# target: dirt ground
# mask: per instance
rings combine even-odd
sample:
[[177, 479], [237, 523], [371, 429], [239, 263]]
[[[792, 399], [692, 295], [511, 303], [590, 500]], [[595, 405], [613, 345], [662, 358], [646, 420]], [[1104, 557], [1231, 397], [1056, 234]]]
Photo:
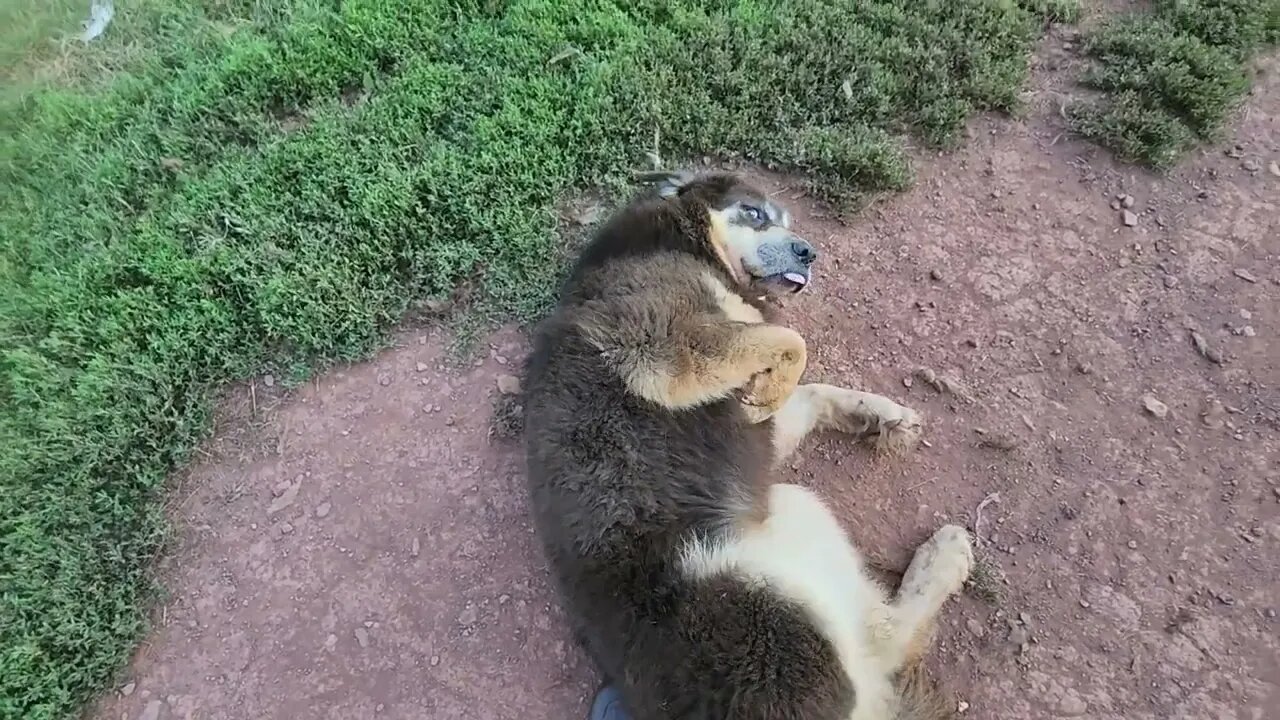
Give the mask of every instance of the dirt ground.
[[[823, 438], [779, 479], [814, 485], [839, 509], [857, 543], [888, 567], [904, 565], [914, 545], [947, 520], [975, 531], [985, 560], [972, 590], [947, 608], [933, 659], [964, 717], [985, 720], [1032, 718], [1262, 720], [1280, 709], [1280, 179], [1280, 63], [1270, 60], [1252, 98], [1224, 144], [1205, 149], [1167, 179], [1147, 175], [1063, 134], [1056, 69], [1072, 62], [1052, 36], [1039, 57], [1028, 119], [980, 118], [961, 152], [920, 155], [916, 188], [878, 203], [845, 227], [795, 197], [799, 228], [825, 252], [813, 291], [789, 303], [788, 316], [811, 343], [810, 378], [878, 390], [928, 413], [927, 446], [905, 461], [877, 461], [839, 438]], [[173, 510], [181, 540], [163, 566], [172, 598], [157, 612], [156, 627], [111, 694], [90, 715], [99, 718], [406, 718], [506, 720], [578, 718], [596, 681], [565, 632], [525, 511], [519, 443], [492, 433], [492, 410], [525, 352], [521, 332], [510, 328], [490, 338], [486, 357], [462, 372], [445, 364], [446, 329], [407, 330], [396, 348], [285, 395], [265, 377], [239, 394], [203, 460], [181, 478]], [[939, 393], [920, 368], [962, 385]], [[783, 198], [794, 195], [784, 179], [767, 180]]]

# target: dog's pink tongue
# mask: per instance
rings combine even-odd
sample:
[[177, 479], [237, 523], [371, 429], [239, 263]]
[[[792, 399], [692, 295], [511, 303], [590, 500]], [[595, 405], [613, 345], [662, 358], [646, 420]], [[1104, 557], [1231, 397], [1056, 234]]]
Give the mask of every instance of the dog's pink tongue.
[[798, 285], [807, 285], [808, 279], [799, 273], [789, 272], [784, 274], [784, 278]]

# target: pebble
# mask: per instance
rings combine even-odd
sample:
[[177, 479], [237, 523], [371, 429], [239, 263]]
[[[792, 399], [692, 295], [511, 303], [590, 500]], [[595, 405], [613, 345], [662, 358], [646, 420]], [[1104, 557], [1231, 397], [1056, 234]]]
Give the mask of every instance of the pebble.
[[1233, 270], [1233, 274], [1237, 277], [1250, 283], [1257, 283], [1257, 278], [1246, 269], [1238, 268]]
[[290, 483], [290, 486], [270, 503], [267, 512], [269, 516], [274, 515], [286, 509], [292, 505], [296, 499], [300, 487], [300, 483]]
[[1138, 216], [1130, 210], [1123, 210], [1121, 214], [1121, 218], [1124, 225], [1128, 227], [1136, 226], [1138, 222]]
[[970, 704], [963, 700], [959, 700], [957, 704], [957, 713], [964, 713], [970, 708]]
[[160, 716], [160, 712], [162, 707], [162, 702], [159, 700], [153, 700], [148, 703], [138, 717], [138, 720], [158, 720]]
[[1080, 374], [1087, 375], [1091, 374], [1093, 371], [1093, 367], [1090, 363], [1086, 362], [1081, 362], [1077, 364], [1076, 369]]
[[318, 518], [325, 518], [330, 512], [332, 507], [331, 503], [326, 501], [318, 505], [315, 509], [315, 516]]
[[120, 690], [120, 694], [125, 697], [132, 695], [136, 688], [136, 682], [129, 682], [123, 686]]
[[410, 553], [412, 557], [418, 557], [420, 553], [420, 542], [419, 538], [415, 537], [411, 541]]
[[275, 382], [275, 379], [272, 375], [268, 374], [263, 377], [263, 384], [269, 388], [274, 386]]
[[429, 662], [432, 667], [436, 667], [440, 664], [441, 660], [439, 655], [432, 655]]
[[1091, 607], [1091, 603], [1084, 599], [1079, 599], [1079, 603], [1081, 607], [1087, 609]]
[[967, 630], [973, 635], [978, 638], [984, 637], [986, 633], [986, 628], [981, 622], [976, 619], [971, 618], [966, 623]]
[[467, 606], [458, 616], [457, 621], [460, 625], [469, 626], [475, 623], [478, 618], [478, 609], [474, 606]]
[[1142, 404], [1146, 411], [1155, 417], [1163, 419], [1168, 415], [1168, 406], [1151, 395], [1145, 395], [1142, 400]]
[[499, 392], [505, 395], [518, 395], [521, 390], [521, 384], [519, 378], [513, 375], [507, 374], [503, 374], [498, 376], [496, 381]]
[[1271, 174], [1276, 177], [1280, 177], [1280, 163], [1273, 161], [1268, 164], [1268, 169]]
[[1024, 627], [1018, 626], [1011, 629], [1009, 635], [1009, 642], [1014, 645], [1021, 647], [1027, 643], [1029, 639], [1029, 631]]
[[286, 522], [279, 525], [279, 531], [281, 535], [288, 535], [294, 533], [294, 526], [290, 523]]
[[387, 374], [383, 374], [378, 377], [378, 381], [381, 386], [388, 386], [391, 384], [392, 380], [391, 376]]
[[1132, 208], [1135, 204], [1135, 199], [1131, 195], [1125, 194], [1119, 197], [1120, 206], [1125, 209]]
[[1261, 169], [1260, 163], [1256, 160], [1252, 159], [1246, 159], [1241, 163], [1241, 167], [1245, 170], [1252, 173], [1257, 172]]
[[370, 641], [369, 631], [364, 628], [358, 628], [354, 630], [354, 637], [361, 648], [367, 648]]
[[930, 275], [931, 279], [935, 281], [941, 281], [945, 278], [941, 270], [934, 268], [936, 269], [931, 270]]
[[1070, 716], [1076, 716], [1083, 715], [1087, 710], [1087, 703], [1074, 692], [1069, 694], [1060, 701], [1059, 706], [1059, 710], [1062, 714]]
[[1166, 288], [1173, 288], [1177, 286], [1178, 282], [1178, 277], [1170, 275], [1166, 275], [1163, 279], [1163, 283]]
[[1130, 549], [1136, 549], [1138, 546], [1137, 542], [1133, 540], [1129, 540], [1126, 546]]
[[913, 385], [913, 379], [909, 376], [902, 378], [902, 384], [907, 388], [911, 388]]
[[418, 362], [415, 367], [416, 371], [420, 373], [425, 372], [431, 367], [426, 363], [422, 362]]

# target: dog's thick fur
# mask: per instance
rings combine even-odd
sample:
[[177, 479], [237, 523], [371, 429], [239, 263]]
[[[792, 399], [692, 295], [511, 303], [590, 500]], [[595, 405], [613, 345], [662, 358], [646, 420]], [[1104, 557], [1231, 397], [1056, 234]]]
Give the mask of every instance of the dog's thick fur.
[[[759, 289], [770, 263], [753, 261], [750, 233], [726, 220], [745, 202], [764, 203], [763, 195], [731, 176], [674, 179], [661, 195], [638, 200], [611, 220], [579, 258], [554, 313], [538, 330], [526, 377], [526, 438], [531, 502], [546, 555], [578, 637], [607, 680], [617, 684], [635, 720], [935, 720], [951, 714], [919, 667], [935, 615], [967, 577], [973, 559], [964, 529], [945, 526], [918, 550], [893, 600], [870, 576], [838, 521], [813, 492], [799, 486], [774, 483], [772, 469], [814, 429], [833, 428], [876, 440], [884, 448], [903, 449], [917, 436], [917, 414], [884, 397], [825, 385], [795, 385], [804, 367], [805, 342], [792, 330], [770, 323]], [[769, 206], [782, 227], [749, 229], [769, 243], [790, 232], [785, 214]]]

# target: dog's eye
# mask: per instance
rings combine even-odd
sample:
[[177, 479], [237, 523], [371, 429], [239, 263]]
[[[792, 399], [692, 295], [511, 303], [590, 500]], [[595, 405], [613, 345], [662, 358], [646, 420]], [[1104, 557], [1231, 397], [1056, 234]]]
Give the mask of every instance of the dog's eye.
[[751, 222], [757, 224], [763, 221], [764, 217], [764, 213], [758, 208], [751, 206], [742, 206], [742, 215]]

